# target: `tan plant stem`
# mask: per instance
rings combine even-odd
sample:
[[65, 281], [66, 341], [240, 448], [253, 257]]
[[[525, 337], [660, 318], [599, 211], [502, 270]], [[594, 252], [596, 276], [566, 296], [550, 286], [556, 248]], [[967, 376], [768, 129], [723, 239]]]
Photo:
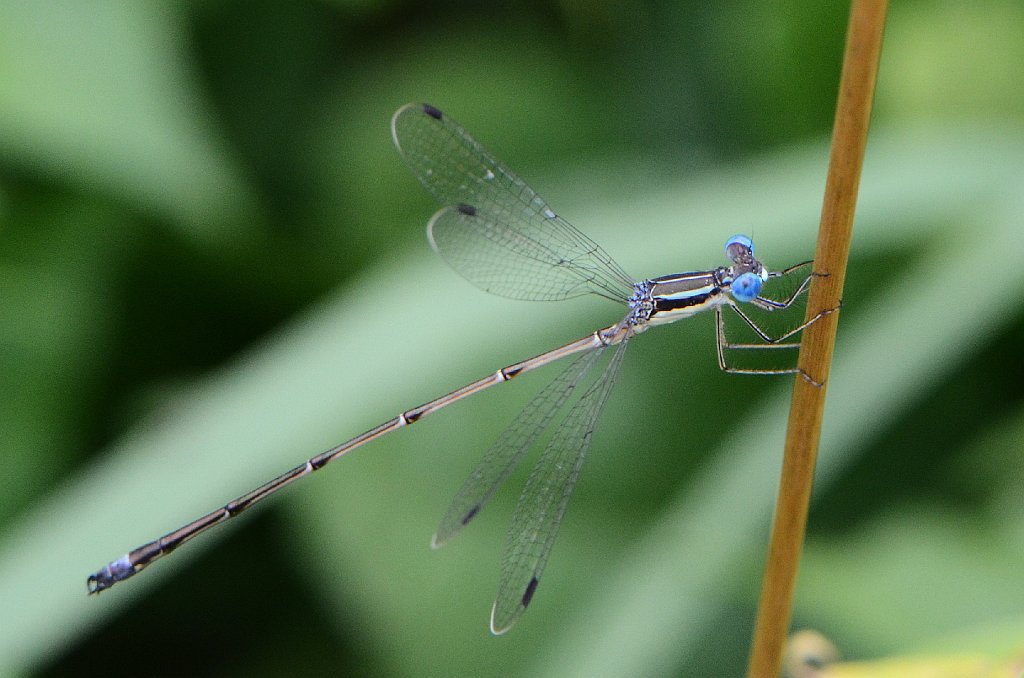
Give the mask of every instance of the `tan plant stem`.
[[[805, 374], [823, 385], [817, 387], [805, 379], [796, 377], [789, 418], [779, 491], [748, 670], [748, 678], [772, 678], [779, 675], [784, 645], [789, 629], [793, 595], [806, 525], [828, 379], [839, 312], [825, 316], [804, 331], [798, 364]], [[839, 308], [844, 283], [854, 215], [887, 8], [887, 0], [852, 0], [851, 10], [834, 126], [833, 138], [814, 266], [815, 271], [826, 275], [814, 280], [808, 299], [808, 317], [826, 309]]]

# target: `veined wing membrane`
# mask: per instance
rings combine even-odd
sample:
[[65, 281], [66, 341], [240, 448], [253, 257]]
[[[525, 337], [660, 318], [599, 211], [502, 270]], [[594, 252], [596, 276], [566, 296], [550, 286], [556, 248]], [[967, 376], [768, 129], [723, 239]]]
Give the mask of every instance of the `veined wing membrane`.
[[604, 372], [577, 401], [555, 432], [529, 478], [514, 512], [502, 559], [502, 572], [498, 593], [492, 610], [491, 629], [494, 634], [504, 633], [519, 619], [531, 601], [545, 566], [570, 498], [579, 476], [598, 419], [605, 405], [623, 358], [627, 341], [623, 341], [618, 347]]
[[519, 414], [487, 452], [459, 490], [441, 521], [431, 546], [437, 549], [451, 539], [478, 514], [480, 510], [493, 496], [547, 427], [591, 369], [602, 351], [593, 350], [577, 358], [553, 381], [544, 388]]
[[572, 253], [573, 259], [566, 258], [570, 253], [553, 249], [552, 244], [538, 239], [539, 231], [529, 232], [509, 226], [485, 212], [469, 210], [469, 206], [463, 205], [457, 207], [446, 207], [435, 214], [428, 225], [428, 238], [435, 251], [457, 272], [478, 288], [500, 296], [529, 301], [556, 301], [593, 293], [624, 303], [633, 291], [615, 278], [611, 278], [602, 263], [594, 259], [592, 252]]
[[[592, 292], [618, 301], [626, 301], [634, 291], [632, 279], [594, 242], [556, 214], [539, 195], [450, 119], [429, 105], [411, 104], [397, 111], [392, 121], [392, 134], [402, 157], [419, 180], [445, 208], [431, 220], [431, 241], [436, 250], [456, 271], [481, 288], [500, 296], [532, 300], [557, 300]], [[534, 281], [545, 266], [556, 271], [546, 273], [546, 285], [537, 285]], [[498, 273], [485, 273], [482, 267], [488, 264], [503, 270]], [[472, 233], [474, 229], [481, 229], [479, 236]], [[485, 248], [472, 250], [470, 244]]]

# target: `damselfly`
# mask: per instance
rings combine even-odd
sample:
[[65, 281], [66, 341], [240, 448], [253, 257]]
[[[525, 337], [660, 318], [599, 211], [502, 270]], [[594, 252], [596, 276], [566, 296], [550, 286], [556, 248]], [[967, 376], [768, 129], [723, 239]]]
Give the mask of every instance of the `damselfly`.
[[[808, 261], [780, 272], [769, 272], [755, 256], [752, 239], [739, 234], [728, 239], [724, 250], [731, 264], [711, 270], [673, 274], [635, 282], [601, 248], [549, 208], [542, 198], [479, 144], [462, 127], [430, 105], [409, 104], [397, 111], [392, 120], [392, 132], [398, 151], [419, 180], [443, 206], [428, 222], [428, 238], [435, 251], [455, 270], [475, 285], [496, 295], [525, 300], [561, 300], [593, 293], [628, 306], [623, 320], [540, 355], [509, 366], [397, 416], [309, 460], [222, 507], [119, 558], [88, 578], [88, 592], [96, 594], [135, 574], [174, 549], [350, 451], [466, 397], [563, 358], [577, 357], [524, 408], [488, 451], [456, 495], [431, 542], [436, 549], [451, 539], [480, 512], [561, 411], [568, 410], [552, 433], [519, 498], [505, 544], [498, 593], [492, 609], [491, 629], [496, 635], [505, 632], [518, 620], [533, 598], [587, 452], [595, 426], [611, 390], [629, 339], [650, 327], [673, 322], [712, 308], [715, 312], [718, 364], [723, 371], [753, 374], [799, 373], [813, 385], [815, 381], [795, 368], [763, 369], [733, 367], [726, 358], [732, 349], [795, 348], [800, 344], [786, 341], [830, 311], [825, 311], [777, 336], [771, 336], [740, 306], [745, 303], [767, 311], [787, 309], [806, 291], [813, 276]], [[761, 295], [764, 282], [805, 269], [792, 293], [779, 300]], [[762, 343], [731, 343], [727, 338], [725, 312], [734, 312]], [[586, 378], [606, 350], [616, 346], [604, 370], [589, 383]]]

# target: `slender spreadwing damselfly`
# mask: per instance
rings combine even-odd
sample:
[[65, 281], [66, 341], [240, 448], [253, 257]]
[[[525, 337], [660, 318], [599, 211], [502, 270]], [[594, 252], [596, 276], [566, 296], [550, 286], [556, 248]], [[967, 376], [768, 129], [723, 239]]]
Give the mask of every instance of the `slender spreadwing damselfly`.
[[[787, 340], [830, 311], [825, 311], [773, 337], [742, 306], [769, 311], [787, 310], [806, 291], [814, 275], [809, 261], [772, 273], [755, 257], [752, 239], [736, 234], [724, 244], [730, 266], [634, 281], [600, 247], [550, 209], [542, 198], [477, 142], [463, 128], [431, 105], [410, 104], [397, 111], [392, 120], [393, 139], [403, 159], [442, 207], [427, 223], [430, 245], [456, 271], [478, 287], [494, 294], [519, 300], [552, 301], [593, 294], [627, 305], [623, 320], [540, 355], [509, 366], [410, 410], [322, 453], [218, 509], [124, 555], [88, 577], [88, 593], [98, 593], [134, 575], [172, 550], [350, 451], [473, 394], [560, 359], [575, 356], [568, 366], [527, 405], [487, 452], [456, 495], [431, 542], [436, 549], [451, 539], [480, 512], [560, 413], [565, 412], [546, 443], [515, 508], [504, 549], [499, 588], [491, 613], [491, 629], [496, 635], [509, 630], [531, 603], [582, 467], [596, 424], [610, 393], [630, 338], [650, 328], [714, 309], [719, 368], [727, 372], [750, 374], [798, 373], [813, 385], [817, 383], [798, 369], [739, 367], [729, 364], [730, 351], [748, 349], [793, 349], [800, 343]], [[793, 276], [799, 281], [790, 293], [777, 299], [761, 293], [768, 280]], [[752, 333], [753, 342], [729, 341], [725, 313], [734, 313]], [[610, 347], [615, 347], [605, 367], [588, 381], [587, 376]]]

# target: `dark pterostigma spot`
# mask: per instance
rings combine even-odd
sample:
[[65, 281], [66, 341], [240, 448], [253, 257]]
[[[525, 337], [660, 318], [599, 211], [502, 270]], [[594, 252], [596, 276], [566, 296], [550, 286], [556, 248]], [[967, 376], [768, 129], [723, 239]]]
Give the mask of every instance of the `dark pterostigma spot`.
[[475, 216], [477, 212], [476, 208], [474, 206], [462, 203], [457, 206], [457, 210], [461, 213], [468, 216]]
[[539, 581], [536, 577], [532, 577], [522, 597], [522, 604], [525, 609], [528, 606], [536, 590]]
[[464, 516], [461, 522], [463, 526], [464, 525], [468, 524], [478, 513], [480, 509], [480, 505], [476, 505]]
[[434, 107], [429, 104], [423, 104], [423, 111], [429, 116], [437, 120], [441, 120], [443, 116], [442, 112], [438, 109]]

